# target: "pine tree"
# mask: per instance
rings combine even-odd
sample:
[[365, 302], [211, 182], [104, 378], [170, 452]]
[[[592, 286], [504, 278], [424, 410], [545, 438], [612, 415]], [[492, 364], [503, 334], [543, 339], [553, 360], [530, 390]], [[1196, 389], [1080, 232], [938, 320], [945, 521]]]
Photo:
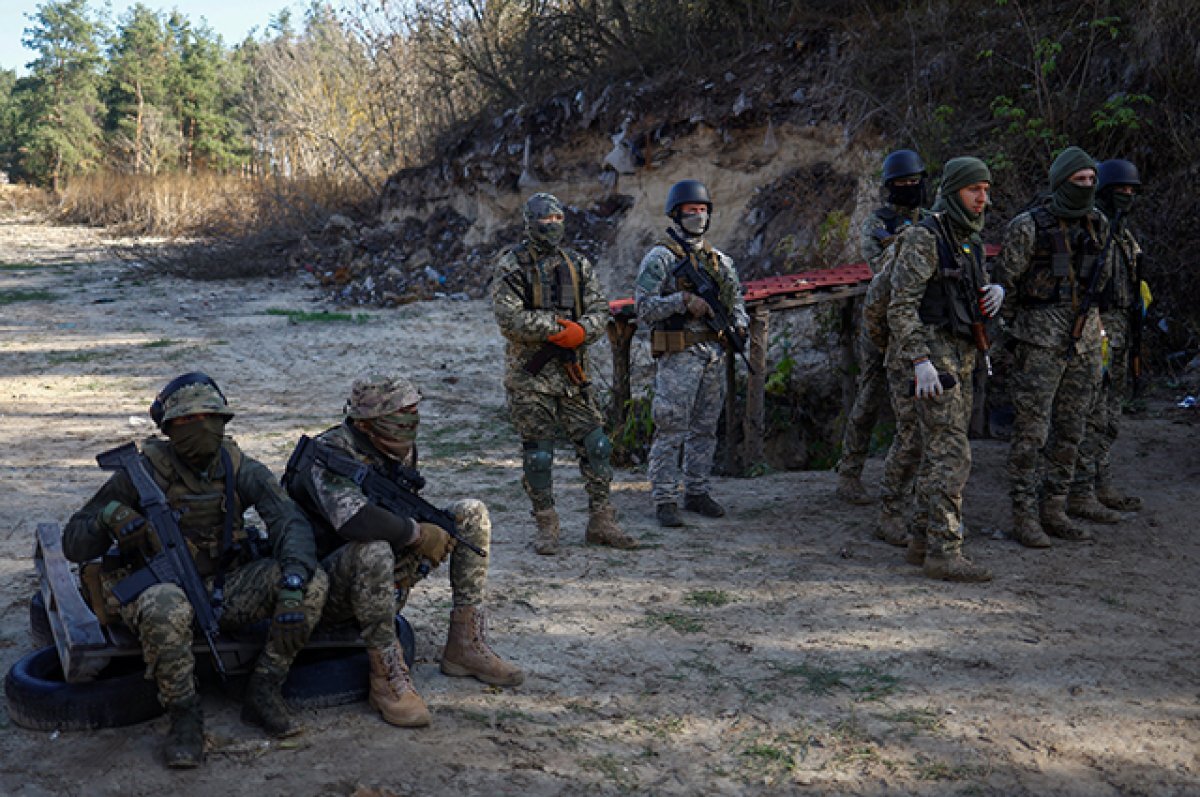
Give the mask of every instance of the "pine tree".
[[108, 63], [103, 96], [109, 110], [107, 124], [114, 160], [128, 171], [154, 174], [176, 162], [179, 156], [179, 139], [176, 120], [171, 116], [166, 77], [180, 58], [172, 44], [161, 15], [139, 2], [122, 19], [108, 47]]

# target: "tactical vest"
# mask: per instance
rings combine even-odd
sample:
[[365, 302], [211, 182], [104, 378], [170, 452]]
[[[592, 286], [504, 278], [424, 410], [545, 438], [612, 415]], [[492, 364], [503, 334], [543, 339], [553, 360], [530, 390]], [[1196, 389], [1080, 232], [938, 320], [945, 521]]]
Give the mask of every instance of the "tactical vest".
[[[721, 270], [719, 255], [706, 241], [701, 248], [693, 251], [699, 265], [712, 277], [719, 288], [722, 302], [730, 314], [734, 310], [728, 294], [730, 288]], [[653, 325], [652, 329], [670, 331], [683, 330], [690, 316], [685, 312], [670, 315]], [[687, 256], [683, 247], [673, 240], [668, 240], [657, 244], [669, 250], [675, 258], [677, 262]], [[681, 277], [675, 277], [672, 292], [694, 291], [695, 287], [690, 281]]]
[[890, 235], [894, 235], [903, 227], [912, 225], [914, 223], [910, 217], [900, 214], [892, 206], [888, 205], [879, 208], [875, 210], [873, 215], [886, 231]]
[[222, 450], [228, 454], [232, 468], [221, 478], [206, 482], [181, 463], [172, 452], [169, 442], [155, 438], [147, 439], [142, 446], [142, 453], [152, 466], [155, 478], [162, 489], [172, 510], [178, 513], [180, 530], [184, 536], [196, 549], [197, 566], [203, 576], [208, 576], [221, 553], [221, 547], [227, 513], [232, 513], [232, 542], [236, 547], [246, 542], [243, 514], [244, 506], [237, 490], [233, 490], [233, 507], [226, 506], [226, 479], [233, 479], [234, 486], [245, 456], [228, 436], [222, 443]]
[[555, 252], [562, 258], [548, 274], [537, 267], [537, 261], [527, 245], [523, 243], [513, 248], [512, 252], [521, 267], [525, 304], [528, 309], [550, 309], [558, 311], [570, 311], [572, 320], [578, 320], [583, 314], [582, 290], [579, 271], [575, 263], [578, 254], [563, 248], [556, 248]]
[[1101, 247], [1096, 224], [1098, 217], [1093, 211], [1076, 223], [1068, 223], [1060, 219], [1042, 205], [1029, 211], [1036, 227], [1034, 249], [1029, 270], [1023, 276], [1018, 286], [1018, 302], [1024, 306], [1073, 305], [1078, 295], [1086, 290]]
[[973, 340], [972, 326], [978, 319], [977, 305], [979, 288], [987, 284], [988, 278], [984, 266], [984, 249], [981, 243], [973, 242], [957, 244], [944, 233], [938, 216], [931, 216], [918, 223], [933, 234], [937, 242], [938, 266], [933, 277], [927, 284], [918, 312], [922, 323], [941, 327], [969, 340]]

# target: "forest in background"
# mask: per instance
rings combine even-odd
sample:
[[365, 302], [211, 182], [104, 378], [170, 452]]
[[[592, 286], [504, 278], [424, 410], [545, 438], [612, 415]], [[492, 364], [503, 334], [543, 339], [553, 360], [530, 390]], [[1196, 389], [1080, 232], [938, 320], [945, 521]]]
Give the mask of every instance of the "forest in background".
[[[1098, 158], [1127, 157], [1140, 166], [1147, 188], [1134, 219], [1149, 253], [1147, 269], [1173, 321], [1163, 342], [1168, 350], [1196, 348], [1197, 293], [1190, 272], [1200, 205], [1191, 189], [1200, 167], [1195, 75], [1200, 73], [1200, 25], [1186, 0], [1119, 1], [981, 0], [908, 2], [807, 0], [355, 0], [313, 4], [298, 19], [281, 13], [256, 38], [229, 44], [184, 17], [137, 6], [108, 23], [84, 0], [49, 0], [33, 11], [25, 40], [38, 55], [24, 76], [0, 72], [0, 162], [11, 178], [49, 187], [64, 218], [143, 232], [234, 235], [271, 224], [295, 227], [297, 236], [335, 211], [369, 212], [390, 175], [441, 160], [487, 132], [493, 121], [517, 113], [535, 146], [571, 131], [539, 122], [549, 110], [609, 91], [612, 107], [637, 103], [643, 86], [657, 85], [657, 99], [678, 103], [735, 70], [762, 69], [763, 97], [731, 125], [831, 124], [842, 128], [849, 147], [918, 149], [934, 170], [954, 154], [975, 153], [992, 165], [996, 179], [996, 219], [1003, 222], [1043, 188], [1049, 161], [1065, 144], [1079, 144]], [[785, 77], [803, 81], [787, 103], [774, 100]]]

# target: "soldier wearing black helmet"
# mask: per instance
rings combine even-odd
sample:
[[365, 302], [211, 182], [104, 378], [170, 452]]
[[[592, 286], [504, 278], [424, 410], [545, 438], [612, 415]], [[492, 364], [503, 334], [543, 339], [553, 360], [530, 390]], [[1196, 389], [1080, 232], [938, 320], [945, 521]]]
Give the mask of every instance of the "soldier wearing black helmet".
[[[193, 553], [198, 573], [213, 592], [223, 584], [221, 629], [235, 629], [271, 619], [271, 631], [248, 684], [241, 718], [280, 738], [303, 731], [285, 706], [280, 689], [293, 661], [320, 618], [329, 580], [318, 564], [312, 527], [265, 466], [244, 454], [224, 430], [233, 413], [216, 383], [204, 373], [193, 372], [171, 380], [151, 406], [151, 415], [167, 439], [152, 436], [142, 443], [141, 452], [151, 474], [178, 515], [180, 529]], [[111, 588], [155, 546], [136, 487], [123, 470], [116, 472], [66, 524], [62, 549], [69, 560], [83, 563], [104, 556], [106, 561], [120, 559], [122, 568], [101, 575], [103, 601], [138, 635], [149, 677], [155, 679], [159, 698], [171, 718], [164, 762], [172, 768], [192, 768], [203, 762], [203, 718], [195, 684], [192, 628], [194, 612], [182, 588], [170, 582], [153, 584], [121, 606]], [[270, 557], [255, 558], [248, 543], [242, 514], [253, 506], [269, 532]], [[105, 555], [117, 545], [119, 557]]]
[[707, 187], [697, 180], [683, 180], [670, 187], [664, 211], [674, 224], [679, 240], [668, 238], [651, 249], [641, 262], [635, 288], [635, 301], [639, 320], [651, 329], [652, 352], [657, 364], [652, 412], [656, 430], [647, 466], [658, 520], [662, 526], [683, 526], [678, 504], [681, 480], [683, 491], [683, 508], [711, 518], [723, 516], [726, 510], [710, 495], [709, 483], [716, 443], [716, 430], [724, 393], [723, 344], [703, 320], [713, 309], [672, 273], [680, 259], [693, 255], [720, 287], [720, 300], [736, 325], [745, 328], [748, 324], [738, 276], [731, 259], [703, 240], [710, 225], [713, 206]]
[[1111, 447], [1119, 433], [1122, 403], [1127, 395], [1131, 354], [1137, 355], [1132, 339], [1144, 316], [1146, 300], [1142, 290], [1141, 267], [1142, 250], [1128, 224], [1128, 217], [1142, 184], [1136, 166], [1128, 160], [1112, 159], [1098, 165], [1096, 205], [1115, 227], [1111, 249], [1112, 276], [1101, 302], [1101, 320], [1107, 345], [1103, 373], [1080, 447], [1068, 503], [1068, 514], [1104, 522], [1115, 521], [1113, 511], [1137, 511], [1143, 503], [1139, 497], [1123, 493], [1114, 486], [1110, 455]]
[[[889, 392], [883, 352], [873, 344], [860, 323], [856, 346], [859, 371], [857, 378], [855, 400], [847, 419], [842, 440], [842, 455], [839, 461], [837, 495], [852, 504], [868, 504], [872, 500], [862, 485], [861, 478], [874, 426]], [[879, 273], [895, 236], [924, 217], [926, 167], [917, 153], [906, 148], [890, 153], [883, 162], [883, 188], [886, 204], [876, 209], [865, 221], [861, 229], [861, 254], [874, 272]], [[904, 513], [895, 500], [886, 503], [874, 536], [889, 543], [901, 546], [907, 544], [908, 536], [904, 526]], [[885, 497], [907, 495], [912, 485], [882, 485]]]

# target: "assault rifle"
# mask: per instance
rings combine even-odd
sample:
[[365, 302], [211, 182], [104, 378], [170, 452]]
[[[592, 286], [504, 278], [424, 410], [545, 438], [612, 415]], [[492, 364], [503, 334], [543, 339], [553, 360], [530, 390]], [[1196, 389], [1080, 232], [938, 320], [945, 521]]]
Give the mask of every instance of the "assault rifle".
[[[193, 610], [196, 623], [208, 647], [218, 673], [224, 678], [226, 668], [216, 647], [222, 606], [220, 596], [210, 596], [200, 575], [179, 526], [176, 514], [170, 507], [164, 494], [149, 472], [135, 444], [129, 443], [99, 454], [96, 459], [101, 468], [110, 471], [124, 470], [138, 494], [139, 505], [158, 542], [158, 553], [148, 557], [144, 567], [118, 582], [113, 588], [112, 593], [123, 606], [133, 601], [146, 589], [158, 583], [174, 583], [182, 589]], [[226, 473], [226, 479], [234, 478], [231, 473]]]
[[[991, 343], [988, 335], [985, 318], [980, 308], [978, 292], [984, 286], [972, 285], [973, 292], [965, 298], [971, 315], [970, 324], [971, 337], [977, 351], [983, 354], [987, 377], [993, 377], [993, 371], [990, 356]], [[936, 236], [939, 249], [939, 259], [947, 257], [947, 262], [954, 263], [950, 242], [954, 240], [944, 223], [943, 214], [933, 214], [940, 234]], [[977, 260], [977, 264], [982, 269], [982, 262]]]
[[532, 376], [537, 376], [546, 365], [553, 359], [557, 359], [562, 363], [564, 371], [571, 384], [580, 387], [587, 387], [590, 383], [580, 363], [576, 350], [559, 346], [553, 343], [547, 342], [524, 364], [523, 369]]
[[684, 256], [678, 260], [672, 271], [674, 277], [687, 280], [693, 287], [693, 292], [707, 304], [713, 312], [704, 319], [707, 324], [725, 343], [728, 347], [742, 358], [750, 374], [756, 374], [746, 355], [746, 339], [738, 330], [720, 297], [720, 290], [715, 281], [703, 268], [698, 267], [695, 255], [690, 244], [673, 229], [668, 228], [667, 234], [684, 249]]
[[1142, 356], [1143, 334], [1148, 307], [1142, 289], [1142, 254], [1136, 257], [1134, 271], [1135, 277], [1132, 281], [1135, 287], [1136, 295], [1130, 307], [1128, 323], [1129, 329], [1129, 373], [1134, 398], [1138, 397], [1142, 386], [1144, 365]]
[[1083, 296], [1071, 329], [1071, 343], [1067, 352], [1067, 359], [1073, 358], [1075, 350], [1075, 345], [1082, 337], [1088, 314], [1098, 299], [1098, 293], [1099, 279], [1121, 220], [1123, 213], [1119, 209], [1110, 222], [1106, 239], [1093, 264], [1086, 292]]
[[290, 458], [286, 470], [285, 481], [311, 469], [313, 462], [333, 473], [353, 481], [368, 498], [387, 511], [422, 522], [437, 525], [460, 544], [480, 557], [486, 557], [486, 552], [461, 536], [454, 517], [432, 505], [416, 493], [424, 486], [424, 480], [415, 470], [404, 468], [399, 470], [395, 478], [389, 478], [372, 467], [329, 445], [302, 435]]

